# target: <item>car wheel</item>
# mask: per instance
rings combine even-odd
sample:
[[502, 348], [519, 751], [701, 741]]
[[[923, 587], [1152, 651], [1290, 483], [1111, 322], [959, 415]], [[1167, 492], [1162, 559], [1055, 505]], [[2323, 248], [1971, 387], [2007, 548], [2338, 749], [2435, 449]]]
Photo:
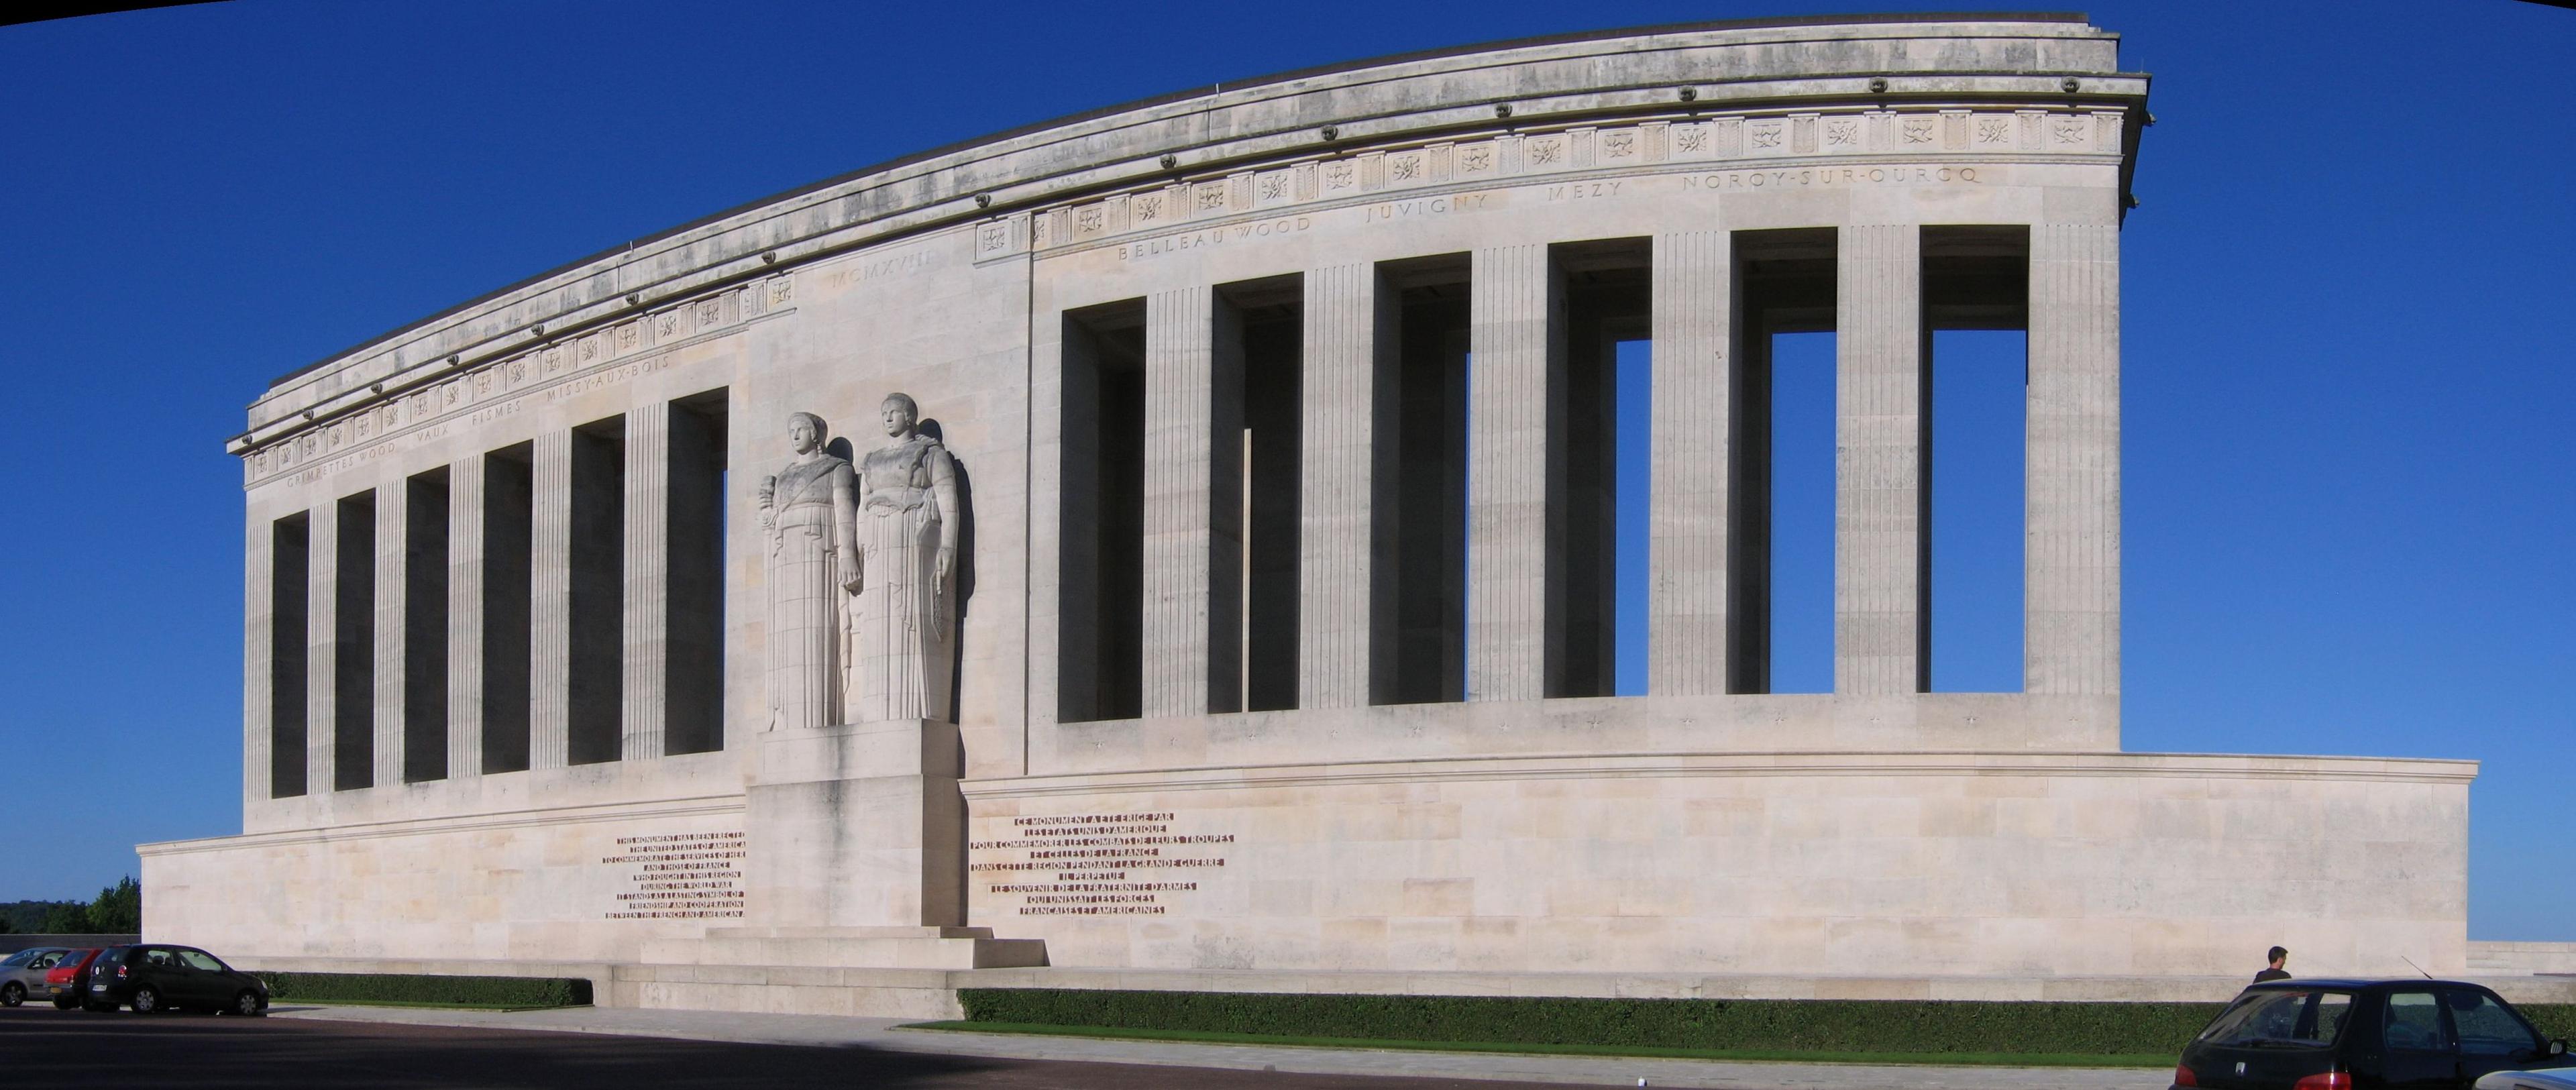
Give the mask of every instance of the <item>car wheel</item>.
[[118, 1005], [113, 1003], [99, 1003], [84, 1000], [81, 1007], [87, 1012], [94, 1013], [113, 1013], [118, 1009]]
[[256, 1016], [262, 1013], [261, 1005], [255, 992], [245, 989], [234, 997], [230, 1012], [240, 1016]]
[[52, 1001], [58, 1010], [71, 1010], [79, 1003], [73, 996], [59, 996]]
[[163, 1008], [157, 991], [148, 985], [137, 989], [130, 1000], [131, 1009], [138, 1014], [150, 1014], [162, 1012]]
[[25, 998], [25, 990], [22, 984], [13, 981], [0, 986], [0, 1006], [13, 1008], [21, 1005]]

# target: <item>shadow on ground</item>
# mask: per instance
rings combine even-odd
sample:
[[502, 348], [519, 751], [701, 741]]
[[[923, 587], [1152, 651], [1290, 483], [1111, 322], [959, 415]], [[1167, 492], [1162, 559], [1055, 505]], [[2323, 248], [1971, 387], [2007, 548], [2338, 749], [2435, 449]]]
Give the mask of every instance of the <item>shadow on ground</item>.
[[934, 1088], [957, 1087], [1085, 1090], [1152, 1086], [1336, 1088], [1402, 1090], [1492, 1085], [1451, 1079], [1383, 1078], [913, 1054], [866, 1048], [743, 1044], [547, 1032], [165, 1014], [148, 1016], [63, 1011], [33, 1005], [0, 1012], [0, 1041], [5, 1041], [11, 1083], [22, 1085], [141, 1085], [198, 1090], [347, 1087], [671, 1088]]

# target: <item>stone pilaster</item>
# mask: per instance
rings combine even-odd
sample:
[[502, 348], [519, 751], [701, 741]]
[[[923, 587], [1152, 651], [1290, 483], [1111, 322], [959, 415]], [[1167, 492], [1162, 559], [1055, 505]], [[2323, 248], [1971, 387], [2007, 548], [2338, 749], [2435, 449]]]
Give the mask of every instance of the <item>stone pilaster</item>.
[[1925, 472], [1925, 335], [1921, 307], [1920, 228], [1912, 225], [1865, 225], [1840, 228], [1838, 271], [1838, 331], [1835, 617], [1835, 693], [1866, 695], [1924, 692], [1928, 681], [1927, 485]]
[[1145, 376], [1143, 667], [1142, 714], [1147, 717], [1190, 715], [1239, 710], [1241, 421], [1240, 335], [1233, 311], [1204, 286], [1153, 294], [1148, 300]]
[[448, 701], [447, 774], [451, 779], [482, 774], [483, 707], [483, 588], [485, 547], [484, 522], [486, 468], [483, 456], [469, 456], [451, 465], [449, 470]]
[[529, 768], [565, 768], [569, 760], [571, 513], [571, 432], [558, 429], [543, 433], [534, 440], [532, 474], [531, 650]]
[[1561, 648], [1563, 519], [1550, 500], [1564, 491], [1567, 376], [1563, 286], [1545, 243], [1478, 249], [1472, 255], [1469, 391], [1469, 507], [1466, 695], [1469, 700], [1529, 700], [1543, 697]]
[[1391, 696], [1396, 646], [1393, 595], [1396, 537], [1391, 503], [1401, 452], [1396, 442], [1397, 411], [1395, 374], [1397, 299], [1370, 262], [1313, 269], [1305, 274], [1301, 500], [1300, 505], [1299, 708], [1363, 707]]
[[1728, 609], [1730, 582], [1730, 473], [1736, 411], [1735, 389], [1733, 256], [1729, 231], [1668, 232], [1655, 237], [1652, 276], [1652, 383], [1648, 619], [1648, 692], [1657, 695], [1707, 695], [1729, 691], [1728, 667], [1734, 658]]
[[326, 500], [313, 508], [308, 519], [308, 557], [306, 763], [306, 795], [322, 795], [333, 791], [336, 783], [336, 676], [337, 620], [336, 615], [339, 524], [337, 503]]
[[404, 481], [397, 479], [378, 490], [375, 520], [375, 575], [373, 631], [373, 672], [374, 704], [371, 785], [381, 787], [405, 783], [405, 736], [408, 729], [405, 684], [406, 653], [405, 638], [408, 504]]
[[247, 520], [245, 537], [243, 719], [244, 740], [242, 787], [246, 830], [258, 827], [249, 819], [249, 809], [274, 797], [272, 750], [275, 604], [273, 590], [276, 526], [272, 521], [254, 516]]
[[[2106, 224], [2038, 224], [2031, 227], [2028, 425], [2026, 463], [2025, 630], [2025, 690], [2032, 693], [2116, 695], [2120, 692], [2120, 339], [2118, 227]], [[2103, 707], [2116, 736], [2117, 699]]]
[[626, 414], [623, 518], [625, 594], [622, 616], [624, 631], [621, 760], [660, 758], [665, 752], [668, 635], [669, 511], [669, 406], [654, 402]]

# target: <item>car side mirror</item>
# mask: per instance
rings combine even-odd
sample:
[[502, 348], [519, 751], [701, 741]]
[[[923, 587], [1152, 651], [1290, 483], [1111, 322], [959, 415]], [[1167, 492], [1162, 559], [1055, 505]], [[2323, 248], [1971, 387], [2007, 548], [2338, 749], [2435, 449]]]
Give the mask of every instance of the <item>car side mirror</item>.
[[2569, 1050], [2569, 1042], [2564, 1039], [2554, 1039], [2549, 1043], [2547, 1054], [2554, 1057], [2565, 1055]]

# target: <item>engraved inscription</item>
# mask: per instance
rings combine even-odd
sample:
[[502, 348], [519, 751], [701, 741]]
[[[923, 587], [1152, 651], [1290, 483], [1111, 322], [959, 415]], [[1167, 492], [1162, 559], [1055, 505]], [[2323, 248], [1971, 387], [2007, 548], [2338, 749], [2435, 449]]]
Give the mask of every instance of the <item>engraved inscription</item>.
[[1311, 229], [1311, 217], [1297, 216], [1228, 226], [1124, 244], [1115, 248], [1119, 260], [1143, 260], [1177, 252], [1202, 249], [1232, 241], [1286, 235]]
[[1004, 858], [980, 859], [969, 868], [985, 878], [988, 893], [1023, 897], [1016, 913], [1023, 916], [1062, 915], [1104, 916], [1167, 915], [1172, 895], [1198, 892], [1201, 881], [1222, 874], [1228, 859], [1213, 852], [1235, 841], [1233, 834], [1191, 833], [1176, 827], [1175, 813], [1166, 811], [1014, 817], [1007, 838], [970, 842], [970, 852], [1003, 854]]
[[1364, 223], [1368, 223], [1482, 210], [1487, 206], [1493, 195], [1488, 193], [1471, 193], [1452, 196], [1389, 202], [1367, 206], [1364, 210]]
[[614, 852], [600, 859], [603, 865], [626, 867], [624, 891], [615, 894], [615, 906], [603, 912], [606, 919], [699, 919], [743, 917], [745, 899], [742, 887], [742, 861], [746, 856], [744, 832], [729, 831], [617, 837]]
[[1566, 201], [1603, 198], [1617, 195], [1625, 182], [1613, 180], [1606, 181], [1549, 186], [1546, 192], [1546, 199], [1550, 201]]

